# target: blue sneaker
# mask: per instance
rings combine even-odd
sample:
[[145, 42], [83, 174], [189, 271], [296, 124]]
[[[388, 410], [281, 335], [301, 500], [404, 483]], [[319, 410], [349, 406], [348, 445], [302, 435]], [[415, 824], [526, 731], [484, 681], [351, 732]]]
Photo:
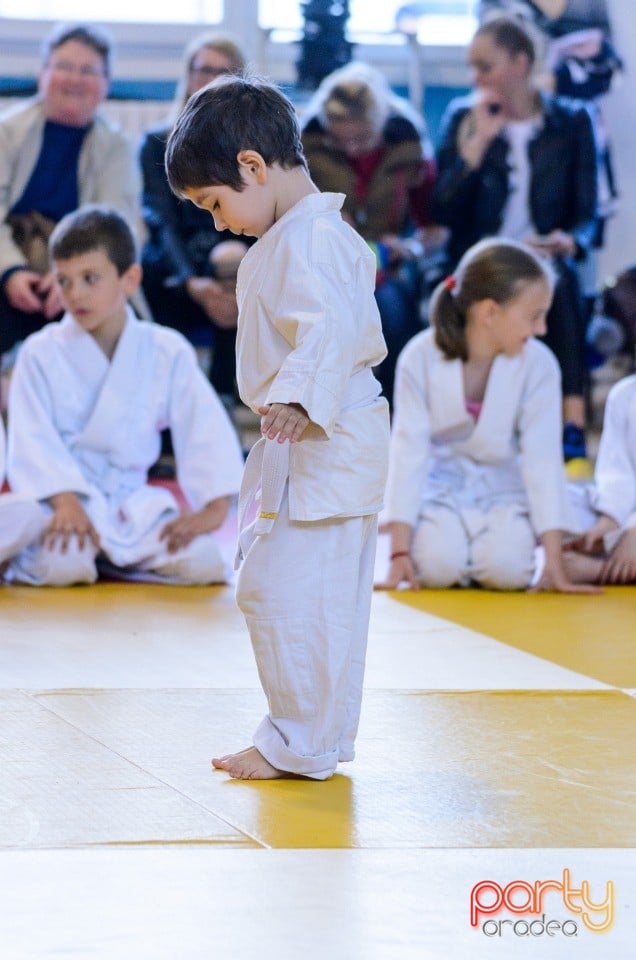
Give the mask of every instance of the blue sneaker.
[[563, 431], [563, 452], [565, 462], [578, 458], [586, 459], [586, 442], [584, 429], [572, 423], [565, 423]]

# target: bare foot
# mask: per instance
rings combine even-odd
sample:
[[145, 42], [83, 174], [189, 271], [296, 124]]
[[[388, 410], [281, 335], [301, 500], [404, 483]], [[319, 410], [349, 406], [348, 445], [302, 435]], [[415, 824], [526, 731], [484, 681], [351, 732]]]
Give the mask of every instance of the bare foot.
[[254, 746], [253, 746], [233, 754], [226, 755], [220, 758], [213, 758], [211, 762], [216, 769], [224, 770], [232, 777], [238, 779], [273, 779], [292, 776], [293, 775], [272, 766]]
[[584, 554], [571, 550], [566, 550], [563, 554], [564, 566], [568, 576], [573, 583], [599, 583], [602, 569], [604, 561], [604, 557], [597, 557]]

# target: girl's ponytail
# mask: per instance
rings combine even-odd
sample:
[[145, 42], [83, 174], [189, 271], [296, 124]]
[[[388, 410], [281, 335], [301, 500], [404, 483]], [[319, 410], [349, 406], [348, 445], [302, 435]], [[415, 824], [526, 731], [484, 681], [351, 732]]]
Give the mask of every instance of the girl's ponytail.
[[435, 342], [444, 355], [449, 359], [457, 359], [468, 360], [468, 352], [465, 327], [466, 319], [459, 307], [454, 292], [456, 281], [450, 277], [440, 283], [433, 293], [430, 303], [429, 310], [430, 323], [435, 328]]

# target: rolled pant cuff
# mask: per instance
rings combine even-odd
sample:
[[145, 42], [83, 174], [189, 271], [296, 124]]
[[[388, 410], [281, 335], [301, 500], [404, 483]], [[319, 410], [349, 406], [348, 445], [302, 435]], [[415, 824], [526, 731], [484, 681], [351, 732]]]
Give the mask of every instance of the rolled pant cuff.
[[320, 780], [326, 779], [333, 775], [338, 762], [338, 751], [337, 747], [325, 754], [314, 756], [305, 756], [297, 754], [286, 745], [281, 734], [269, 717], [265, 717], [258, 727], [253, 738], [253, 744], [270, 764], [280, 770]]

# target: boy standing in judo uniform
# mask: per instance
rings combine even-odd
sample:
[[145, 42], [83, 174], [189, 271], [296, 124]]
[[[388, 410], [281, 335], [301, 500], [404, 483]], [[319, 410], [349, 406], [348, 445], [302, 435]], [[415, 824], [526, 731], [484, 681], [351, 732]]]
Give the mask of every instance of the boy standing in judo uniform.
[[[202, 584], [226, 580], [225, 566], [214, 532], [222, 525], [240, 481], [242, 458], [236, 435], [222, 404], [198, 367], [194, 350], [180, 334], [169, 328], [137, 320], [127, 303], [142, 279], [128, 222], [113, 209], [88, 205], [60, 220], [49, 242], [53, 267], [67, 311], [62, 319], [27, 338], [19, 354], [10, 387], [8, 476], [12, 489], [40, 502], [48, 515], [43, 540], [32, 544], [12, 562], [8, 574], [12, 580], [35, 585], [62, 585], [94, 582], [100, 560], [117, 576], [185, 584]], [[171, 428], [179, 483], [192, 512], [183, 512], [171, 490], [147, 485], [148, 470], [159, 455], [161, 430]]]
[[[389, 427], [388, 405], [371, 370], [387, 354], [374, 297], [375, 262], [365, 242], [340, 217], [344, 196], [319, 192], [308, 175], [293, 105], [273, 86], [263, 81], [233, 77], [217, 79], [190, 99], [173, 129], [165, 159], [172, 190], [212, 213], [217, 228], [259, 238], [242, 259], [238, 274], [237, 380], [242, 401], [261, 416], [262, 436], [248, 457], [241, 492], [237, 600], [246, 620], [269, 709], [253, 736], [253, 746], [212, 761], [237, 779], [266, 779], [296, 774], [325, 780], [341, 761], [352, 761], [359, 716], [373, 578], [377, 522], [386, 477]], [[260, 488], [258, 514], [250, 521], [249, 504]]]

